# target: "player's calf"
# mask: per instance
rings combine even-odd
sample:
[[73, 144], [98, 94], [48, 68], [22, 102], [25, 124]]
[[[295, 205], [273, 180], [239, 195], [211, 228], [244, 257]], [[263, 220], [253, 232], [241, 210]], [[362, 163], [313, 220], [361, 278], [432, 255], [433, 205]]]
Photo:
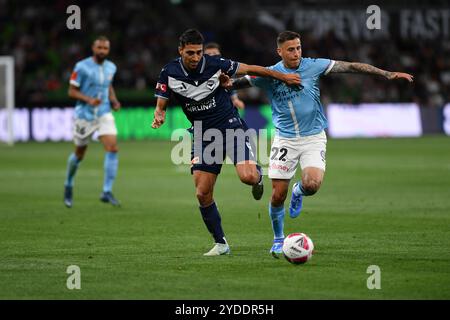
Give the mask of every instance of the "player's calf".
[[284, 205], [285, 200], [287, 196], [287, 192], [281, 192], [277, 190], [273, 189], [271, 200], [271, 203], [273, 207], [279, 207]]

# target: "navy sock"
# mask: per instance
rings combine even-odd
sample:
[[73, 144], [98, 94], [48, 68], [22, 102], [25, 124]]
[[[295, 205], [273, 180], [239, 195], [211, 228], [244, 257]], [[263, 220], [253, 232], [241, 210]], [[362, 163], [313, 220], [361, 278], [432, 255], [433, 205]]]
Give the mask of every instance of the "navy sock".
[[208, 230], [212, 235], [216, 243], [221, 243], [225, 244], [226, 242], [224, 238], [224, 233], [221, 224], [221, 218], [216, 205], [214, 201], [212, 204], [207, 207], [199, 207], [202, 215], [203, 220]]

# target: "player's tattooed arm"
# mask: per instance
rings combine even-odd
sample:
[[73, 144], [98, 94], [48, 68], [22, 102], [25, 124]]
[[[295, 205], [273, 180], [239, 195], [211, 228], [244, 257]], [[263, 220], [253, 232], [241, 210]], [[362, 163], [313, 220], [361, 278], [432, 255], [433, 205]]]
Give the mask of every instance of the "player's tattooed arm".
[[240, 63], [237, 71], [236, 72], [237, 75], [251, 75], [263, 77], [270, 77], [284, 82], [288, 85], [300, 85], [301, 81], [299, 75], [296, 73], [283, 73], [270, 69], [261, 66], [253, 65], [249, 65], [242, 63]]
[[330, 71], [330, 73], [363, 73], [383, 76], [384, 77], [389, 80], [400, 79], [405, 79], [412, 83], [413, 79], [413, 76], [409, 74], [400, 72], [392, 72], [381, 69], [368, 64], [355, 62], [335, 61], [334, 65]]
[[156, 106], [154, 114], [154, 118], [152, 124], [152, 128], [156, 129], [158, 128], [165, 122], [166, 110], [168, 103], [168, 99], [159, 98], [158, 96]]

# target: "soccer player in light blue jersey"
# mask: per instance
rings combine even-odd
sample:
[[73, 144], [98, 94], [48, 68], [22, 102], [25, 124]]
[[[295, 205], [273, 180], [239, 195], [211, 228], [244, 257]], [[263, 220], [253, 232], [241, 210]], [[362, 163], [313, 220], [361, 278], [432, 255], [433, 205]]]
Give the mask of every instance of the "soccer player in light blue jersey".
[[295, 218], [301, 213], [303, 196], [311, 196], [318, 191], [323, 181], [325, 169], [325, 159], [327, 138], [324, 130], [327, 128], [327, 121], [320, 99], [319, 78], [330, 73], [363, 73], [381, 76], [389, 80], [400, 79], [405, 79], [412, 82], [414, 77], [405, 73], [386, 71], [364, 63], [347, 62], [328, 59], [302, 57], [301, 41], [298, 32], [286, 31], [280, 33], [277, 39], [277, 51], [282, 60], [268, 69], [284, 73], [299, 73], [301, 80], [300, 86], [288, 86], [277, 80], [268, 78], [254, 78], [246, 77], [233, 80], [224, 75], [221, 81], [223, 86], [230, 89], [237, 89], [255, 86], [262, 88], [268, 95], [271, 102], [273, 123], [276, 129], [275, 137], [271, 149], [269, 168], [269, 177], [272, 181], [272, 193], [269, 210], [274, 236], [274, 240], [270, 252], [277, 259], [282, 252], [282, 247], [284, 239], [284, 219], [285, 213], [284, 202], [287, 196], [290, 181], [294, 176], [299, 163], [302, 171], [301, 181], [294, 182], [289, 210], [290, 217]]
[[88, 143], [94, 132], [98, 131], [98, 136], [106, 151], [104, 161], [104, 176], [103, 191], [100, 197], [100, 201], [117, 206], [121, 205], [112, 193], [112, 187], [117, 174], [118, 164], [117, 130], [111, 110], [118, 111], [121, 105], [116, 96], [112, 84], [113, 78], [117, 69], [114, 63], [106, 59], [110, 50], [110, 42], [105, 36], [100, 36], [92, 44], [93, 56], [87, 58], [78, 62], [70, 78], [69, 97], [77, 100], [75, 108], [74, 135], [75, 150], [68, 158], [64, 195], [64, 202], [67, 208], [71, 208], [73, 203], [73, 187], [75, 174], [86, 152]]

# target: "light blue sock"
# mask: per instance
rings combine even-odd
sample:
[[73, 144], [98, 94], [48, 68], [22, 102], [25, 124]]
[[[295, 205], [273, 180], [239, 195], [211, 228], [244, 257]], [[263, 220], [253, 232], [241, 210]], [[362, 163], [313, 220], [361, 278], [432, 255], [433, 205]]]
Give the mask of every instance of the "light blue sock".
[[270, 203], [269, 206], [269, 215], [271, 219], [272, 227], [274, 234], [274, 238], [284, 238], [284, 221], [285, 211], [284, 206], [277, 207], [273, 207]]
[[108, 152], [105, 154], [104, 165], [104, 178], [103, 191], [106, 192], [111, 192], [114, 181], [115, 180], [118, 168], [118, 154], [115, 152]]
[[71, 153], [69, 156], [67, 163], [66, 179], [64, 185], [67, 187], [73, 187], [75, 174], [81, 161], [76, 157], [75, 153]]

